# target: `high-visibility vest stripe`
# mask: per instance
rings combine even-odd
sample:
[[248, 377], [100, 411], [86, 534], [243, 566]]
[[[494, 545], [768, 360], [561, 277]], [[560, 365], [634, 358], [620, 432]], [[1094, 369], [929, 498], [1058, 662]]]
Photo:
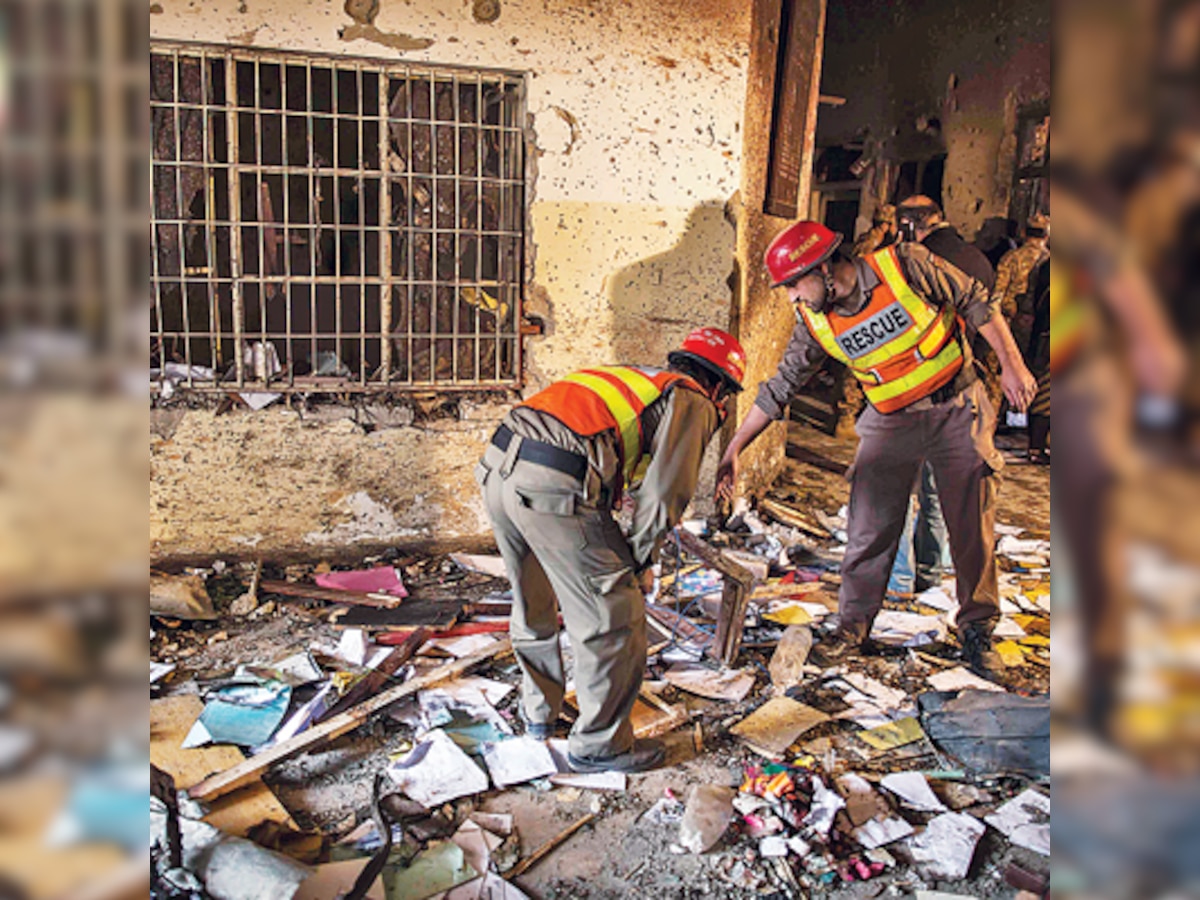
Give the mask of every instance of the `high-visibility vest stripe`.
[[640, 456], [640, 426], [638, 413], [616, 385], [599, 375], [585, 372], [576, 372], [562, 380], [586, 387], [599, 395], [615, 418], [622, 443], [623, 457], [627, 466], [630, 459]]
[[[894, 248], [887, 248], [868, 257], [866, 261], [881, 279], [882, 294], [873, 297], [859, 314], [836, 320], [844, 329], [835, 329], [832, 317], [823, 313], [816, 313], [801, 304], [800, 311], [810, 331], [828, 354], [848, 366], [863, 385], [866, 396], [880, 412], [892, 412], [932, 392], [952, 379], [963, 365], [963, 354], [957, 338], [956, 311], [949, 305], [940, 309], [925, 301], [904, 279]], [[855, 358], [851, 358], [838, 340], [839, 335], [878, 314], [892, 303], [898, 303], [907, 314], [912, 324], [886, 342]]]
[[657, 400], [670, 385], [681, 383], [700, 392], [700, 387], [690, 379], [677, 373], [648, 371], [622, 366], [601, 366], [572, 373], [526, 401], [524, 405], [549, 413], [580, 435], [590, 436], [611, 429], [619, 434], [622, 463], [622, 475], [627, 485], [633, 481], [644, 453], [641, 416], [646, 407]]

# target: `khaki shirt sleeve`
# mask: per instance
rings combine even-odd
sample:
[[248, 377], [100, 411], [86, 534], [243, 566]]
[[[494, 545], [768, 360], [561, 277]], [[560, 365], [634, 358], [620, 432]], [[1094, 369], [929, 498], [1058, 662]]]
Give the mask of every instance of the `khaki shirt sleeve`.
[[774, 421], [782, 418], [786, 407], [793, 397], [817, 371], [825, 361], [827, 354], [816, 339], [812, 336], [803, 320], [798, 319], [775, 375], [769, 380], [760, 384], [754, 403]]
[[960, 316], [974, 332], [991, 320], [999, 305], [983, 283], [973, 278], [946, 260], [933, 254], [921, 245], [905, 242], [896, 249], [909, 284], [924, 297], [939, 306], [952, 303]]
[[665, 406], [650, 444], [650, 462], [643, 481], [631, 494], [635, 504], [629, 543], [639, 573], [654, 562], [659, 548], [668, 531], [678, 523], [695, 492], [704, 452], [718, 425], [717, 408], [708, 398], [692, 390], [676, 387], [662, 401]]

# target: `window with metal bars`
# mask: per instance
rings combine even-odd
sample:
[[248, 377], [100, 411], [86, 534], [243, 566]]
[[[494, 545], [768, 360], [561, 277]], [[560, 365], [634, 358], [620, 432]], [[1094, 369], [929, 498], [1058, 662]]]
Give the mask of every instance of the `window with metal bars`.
[[519, 383], [521, 371], [520, 317], [524, 229], [524, 81], [520, 74], [213, 47], [154, 43], [151, 47], [152, 207], [152, 380], [161, 395], [182, 386], [194, 389], [256, 388], [279, 392], [509, 388]]

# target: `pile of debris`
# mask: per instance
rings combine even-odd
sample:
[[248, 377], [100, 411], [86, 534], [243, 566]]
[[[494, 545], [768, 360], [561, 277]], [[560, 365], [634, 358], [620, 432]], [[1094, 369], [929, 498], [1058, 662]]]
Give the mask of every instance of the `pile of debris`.
[[[328, 566], [221, 565], [155, 577], [152, 589], [152, 740], [155, 897], [275, 897], [486, 898], [526, 896], [513, 882], [569, 839], [627, 813], [662, 839], [657, 850], [668, 862], [705, 854], [720, 892], [807, 896], [865, 881], [924, 891], [987, 876], [1042, 894], [1048, 849], [1049, 541], [1001, 526], [1003, 653], [1012, 675], [1006, 690], [969, 672], [952, 637], [953, 582], [914, 597], [891, 597], [871, 632], [875, 650], [832, 670], [812, 666], [807, 657], [834, 609], [846, 525], [838, 513], [811, 518], [782, 504], [766, 501], [725, 523], [686, 521], [667, 546], [647, 618], [651, 634], [647, 679], [633, 719], [637, 735], [668, 737], [669, 767], [632, 785], [622, 773], [578, 774], [568, 770], [564, 740], [538, 741], [524, 735], [517, 706], [519, 675], [505, 635], [512, 598], [497, 557], [378, 558], [346, 571]], [[498, 801], [521, 792], [554, 796], [575, 814], [534, 846], [524, 844], [517, 823]], [[671, 864], [644, 860], [600, 897], [648, 890], [634, 880]], [[585, 896], [562, 869], [563, 896]], [[654, 783], [657, 799], [636, 789]], [[315, 794], [329, 802], [305, 807]]]

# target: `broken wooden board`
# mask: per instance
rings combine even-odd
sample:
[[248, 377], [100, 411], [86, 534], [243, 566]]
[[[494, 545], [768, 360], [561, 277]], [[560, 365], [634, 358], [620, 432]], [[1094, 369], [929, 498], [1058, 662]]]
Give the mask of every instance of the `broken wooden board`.
[[435, 631], [444, 631], [455, 625], [461, 612], [461, 605], [438, 601], [420, 600], [414, 601], [410, 599], [397, 608], [354, 607], [338, 614], [331, 620], [334, 629], [357, 628], [370, 632], [422, 627]]
[[800, 512], [782, 503], [764, 497], [758, 503], [758, 509], [784, 525], [796, 528], [814, 537], [827, 541], [829, 537], [827, 530], [818, 524], [809, 522]]
[[[204, 702], [196, 695], [183, 695], [150, 701], [150, 762], [174, 777], [178, 789], [188, 789], [215, 772], [223, 771], [244, 761], [245, 757], [241, 750], [231, 745], [212, 745], [191, 749], [181, 748], [184, 739], [204, 708]], [[299, 829], [291, 816], [269, 788], [258, 778], [236, 797], [223, 798], [214, 802], [204, 820], [225, 832], [244, 837], [249, 830], [264, 821], [273, 821], [294, 829]]]
[[695, 536], [685, 529], [676, 529], [676, 535], [681, 547], [723, 575], [723, 589], [716, 634], [707, 652], [728, 667], [733, 665], [740, 649], [744, 622], [750, 594], [755, 582], [753, 574], [739, 563]]
[[827, 714], [787, 697], [777, 697], [770, 700], [745, 719], [733, 726], [730, 731], [741, 739], [752, 750], [771, 759], [781, 759], [799, 736], [830, 718]]
[[509, 641], [504, 638], [487, 650], [448, 664], [386, 690], [357, 706], [301, 733], [196, 784], [188, 791], [191, 798], [207, 802], [254, 782], [273, 765], [353, 730], [399, 700], [464, 673], [477, 664], [512, 650]]
[[750, 596], [751, 602], [756, 603], [764, 601], [804, 595], [823, 590], [827, 586], [819, 581], [792, 583], [775, 582], [761, 584], [755, 587]]

